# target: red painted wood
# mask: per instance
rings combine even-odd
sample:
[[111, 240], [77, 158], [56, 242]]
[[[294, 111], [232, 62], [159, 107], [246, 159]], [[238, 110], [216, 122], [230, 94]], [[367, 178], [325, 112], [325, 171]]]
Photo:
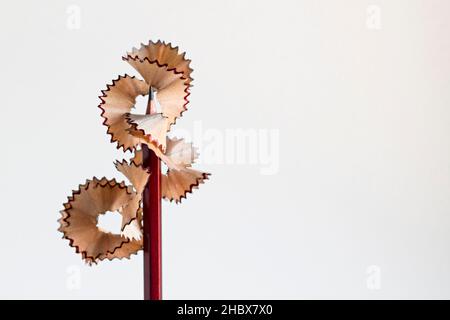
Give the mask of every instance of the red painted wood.
[[[143, 155], [143, 164], [145, 168], [148, 168], [151, 173], [147, 184], [144, 190], [143, 199], [144, 258], [144, 300], [162, 300], [162, 265], [161, 228], [162, 224], [161, 217], [161, 165], [160, 160], [153, 151], [149, 149], [146, 145], [142, 145]], [[149, 99], [147, 109], [147, 113], [153, 113], [156, 111], [154, 107], [152, 90], [150, 87]]]

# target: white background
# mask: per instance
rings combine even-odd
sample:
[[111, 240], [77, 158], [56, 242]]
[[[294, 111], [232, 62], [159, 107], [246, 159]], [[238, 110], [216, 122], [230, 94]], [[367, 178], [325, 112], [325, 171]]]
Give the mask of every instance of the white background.
[[[89, 298], [142, 299], [142, 254], [127, 261], [104, 262], [94, 267], [87, 266], [55, 229], [63, 201], [79, 183], [95, 175], [122, 178], [113, 167], [113, 161], [124, 157], [109, 140], [98, 109], [100, 90], [120, 74], [136, 74], [121, 58], [126, 51], [150, 39], [172, 41], [191, 57], [194, 80], [190, 108], [175, 126], [190, 131], [199, 120], [204, 128], [224, 132], [228, 129], [279, 130], [278, 171], [273, 175], [261, 175], [261, 164], [204, 163], [198, 167], [213, 173], [211, 179], [179, 206], [165, 203], [163, 232], [164, 298], [300, 298], [450, 298], [450, 3], [446, 1], [316, 1], [52, 1], [3, 1], [0, 8], [1, 151], [0, 170], [1, 229], [0, 298], [43, 298], [66, 299]], [[67, 9], [72, 4], [81, 9], [80, 28], [71, 28]], [[370, 23], [371, 4], [380, 10], [379, 22]]]

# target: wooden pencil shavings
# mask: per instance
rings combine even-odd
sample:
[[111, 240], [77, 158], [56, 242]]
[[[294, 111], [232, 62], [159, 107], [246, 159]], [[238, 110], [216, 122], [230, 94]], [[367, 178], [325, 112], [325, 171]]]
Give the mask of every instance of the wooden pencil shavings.
[[161, 175], [161, 183], [162, 197], [170, 201], [174, 201], [178, 204], [184, 198], [186, 198], [187, 193], [192, 193], [193, 189], [197, 189], [200, 183], [204, 183], [204, 180], [208, 179], [210, 174], [202, 172], [190, 168], [186, 168], [181, 170], [169, 169], [165, 175]]
[[185, 167], [190, 167], [199, 156], [197, 149], [193, 145], [192, 143], [187, 143], [182, 139], [175, 138], [167, 139], [167, 149], [165, 153], [166, 157], [170, 158], [171, 162], [177, 165], [181, 165]]
[[159, 103], [162, 115], [167, 117], [167, 131], [169, 131], [171, 125], [175, 123], [177, 118], [186, 110], [189, 102], [188, 97], [190, 95], [189, 90], [189, 84], [184, 76], [182, 72], [178, 72], [174, 69], [167, 68], [167, 65], [160, 64], [157, 60], [153, 61], [146, 58], [142, 59], [136, 57], [128, 56], [123, 58], [126, 61], [137, 70], [149, 87], [151, 86], [156, 92], [156, 99]]
[[166, 173], [161, 176], [161, 182], [162, 198], [180, 203], [182, 198], [186, 198], [187, 193], [192, 193], [192, 190], [198, 188], [199, 184], [203, 183], [208, 178], [210, 174], [196, 170], [190, 168], [194, 162], [198, 157], [198, 153], [191, 143], [187, 143], [182, 139], [172, 138], [174, 139], [168, 139], [167, 148], [165, 155], [170, 161], [167, 163], [168, 169]]
[[191, 60], [185, 58], [185, 53], [179, 53], [178, 47], [173, 47], [171, 43], [167, 43], [159, 40], [156, 42], [150, 41], [146, 44], [141, 44], [140, 48], [134, 48], [129, 52], [127, 54], [124, 58], [128, 56], [142, 60], [147, 59], [151, 61], [158, 61], [162, 65], [166, 65], [170, 69], [174, 69], [178, 72], [181, 72], [186, 79], [189, 84], [193, 81], [191, 74], [193, 70], [190, 66]]
[[142, 194], [149, 177], [151, 173], [144, 169], [141, 164], [136, 163], [133, 159], [129, 164], [126, 160], [121, 161], [123, 162], [116, 161], [115, 164], [116, 169], [124, 175], [130, 182], [134, 188], [137, 194]]
[[142, 236], [142, 227], [140, 223], [141, 220], [138, 213], [141, 212], [142, 194], [149, 177], [150, 173], [141, 166], [132, 161], [129, 164], [125, 159], [122, 162], [116, 161], [115, 164], [116, 169], [122, 173], [131, 183], [136, 193], [130, 202], [122, 208], [122, 234], [128, 239], [140, 240]]
[[[160, 174], [149, 172], [143, 166], [142, 146], [146, 145], [162, 161], [167, 165], [167, 172], [161, 173], [161, 192], [163, 198], [178, 203], [208, 178], [210, 174], [193, 169], [192, 165], [198, 157], [198, 153], [191, 143], [187, 143], [182, 139], [167, 137], [171, 127], [187, 108], [192, 83], [190, 60], [185, 58], [185, 53], [179, 53], [178, 47], [173, 47], [170, 43], [149, 41], [148, 45], [143, 43], [140, 48], [134, 48], [123, 57], [140, 75], [144, 80], [128, 75], [120, 76], [109, 84], [100, 97], [101, 102], [99, 106], [103, 120], [112, 143], [116, 143], [119, 150], [135, 152], [131, 161], [116, 161], [115, 166], [129, 181], [131, 185], [104, 178], [88, 180], [70, 195], [62, 210], [58, 229], [88, 264], [96, 263], [105, 259], [109, 260], [127, 258], [143, 249], [143, 210], [142, 203], [143, 193], [151, 174]], [[120, 234], [114, 234], [98, 228], [98, 217], [109, 211], [117, 211], [122, 217]], [[137, 114], [135, 107], [137, 97], [151, 95], [146, 114]]]
[[120, 76], [115, 81], [114, 79], [111, 85], [107, 85], [107, 89], [102, 91], [101, 102], [99, 107], [102, 111], [101, 115], [104, 119], [103, 124], [108, 128], [107, 133], [111, 135], [111, 142], [117, 142], [117, 148], [123, 148], [123, 151], [132, 150], [143, 143], [147, 143], [145, 136], [137, 134], [131, 134], [130, 131], [132, 129], [126, 118], [136, 103], [136, 98], [140, 95], [144, 96], [148, 94], [149, 88], [144, 81], [126, 75]]
[[[187, 193], [192, 193], [193, 189], [197, 189], [200, 184], [207, 180], [210, 174], [190, 168], [198, 156], [198, 153], [191, 143], [187, 143], [182, 139], [172, 138], [167, 138], [167, 148], [165, 154], [161, 155], [160, 159], [166, 164], [168, 169], [166, 173], [161, 173], [161, 188], [162, 196], [164, 199], [178, 203], [187, 196]], [[138, 165], [142, 165], [142, 150], [136, 150], [135, 155], [132, 161]]]
[[111, 259], [119, 256], [115, 252], [120, 252], [120, 257], [128, 257], [142, 247], [142, 241], [132, 240], [128, 239], [122, 235], [110, 233], [103, 230], [97, 226], [99, 215], [109, 211], [116, 211], [120, 213], [122, 208], [129, 204], [135, 194], [134, 194], [130, 188], [123, 183], [117, 183], [116, 180], [109, 180], [105, 178], [100, 179], [94, 178], [91, 180], [87, 180], [85, 185], [80, 185], [78, 190], [74, 191], [68, 202], [64, 205], [64, 209], [61, 213], [60, 226], [59, 231], [63, 232], [63, 237], [69, 240], [71, 246], [76, 248], [76, 252], [81, 254], [83, 259], [89, 264], [96, 263], [106, 258]]
[[[173, 70], [168, 70], [166, 66], [160, 66], [156, 61], [152, 63], [147, 60], [141, 62], [130, 59], [145, 75], [143, 81], [127, 75], [118, 77], [111, 85], [107, 85], [107, 89], [102, 91], [101, 102], [99, 107], [102, 111], [101, 115], [105, 119], [104, 123], [108, 128], [108, 132], [111, 136], [111, 142], [117, 142], [117, 147], [125, 150], [131, 150], [143, 143], [147, 144], [151, 149], [155, 146], [163, 151], [165, 150], [165, 137], [171, 126], [186, 108], [189, 94], [188, 85], [182, 75], [177, 73]], [[150, 116], [146, 115], [132, 114], [131, 112], [135, 105], [137, 96], [149, 94], [150, 87], [154, 90], [162, 112]]]
[[160, 148], [164, 152], [166, 148], [166, 136], [168, 125], [168, 118], [164, 116], [160, 113], [152, 114], [141, 115], [133, 114], [127, 114], [126, 118], [132, 129], [130, 130], [131, 134], [140, 136], [144, 135], [149, 142], [155, 145]]

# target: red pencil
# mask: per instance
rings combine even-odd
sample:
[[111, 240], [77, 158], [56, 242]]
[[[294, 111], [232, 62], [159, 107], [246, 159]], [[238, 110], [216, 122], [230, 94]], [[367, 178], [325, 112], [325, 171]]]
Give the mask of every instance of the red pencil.
[[[149, 149], [146, 145], [142, 145], [143, 155], [143, 164], [151, 173], [143, 194], [143, 207], [144, 267], [144, 300], [162, 300], [162, 284], [161, 227], [162, 223], [161, 218], [161, 167], [160, 160], [153, 151]], [[151, 114], [156, 112], [153, 90], [150, 86], [149, 92], [149, 96], [146, 113]]]

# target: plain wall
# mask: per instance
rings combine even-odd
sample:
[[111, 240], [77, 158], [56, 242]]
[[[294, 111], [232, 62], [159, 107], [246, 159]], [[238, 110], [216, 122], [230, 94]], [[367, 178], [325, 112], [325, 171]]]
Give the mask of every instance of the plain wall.
[[[162, 39], [178, 45], [192, 61], [194, 79], [189, 109], [175, 125], [181, 136], [190, 133], [203, 154], [197, 167], [213, 173], [210, 180], [180, 205], [164, 203], [163, 245], [164, 299], [187, 298], [313, 298], [450, 298], [450, 1], [313, 0], [245, 1], [45, 1], [3, 1], [0, 7], [0, 45], [1, 135], [0, 182], [1, 228], [0, 298], [47, 298], [66, 299], [89, 298], [142, 299], [142, 254], [127, 261], [103, 262], [93, 267], [86, 266], [57, 230], [58, 213], [70, 192], [91, 176], [123, 179], [113, 166], [113, 160], [129, 157], [110, 143], [98, 109], [100, 91], [121, 73], [137, 74], [120, 56], [143, 41]], [[243, 146], [221, 143], [234, 134], [242, 135], [241, 128], [258, 139]], [[214, 148], [224, 153], [223, 157], [210, 155]], [[242, 156], [251, 149], [257, 158]], [[269, 146], [270, 158], [260, 155]]]

